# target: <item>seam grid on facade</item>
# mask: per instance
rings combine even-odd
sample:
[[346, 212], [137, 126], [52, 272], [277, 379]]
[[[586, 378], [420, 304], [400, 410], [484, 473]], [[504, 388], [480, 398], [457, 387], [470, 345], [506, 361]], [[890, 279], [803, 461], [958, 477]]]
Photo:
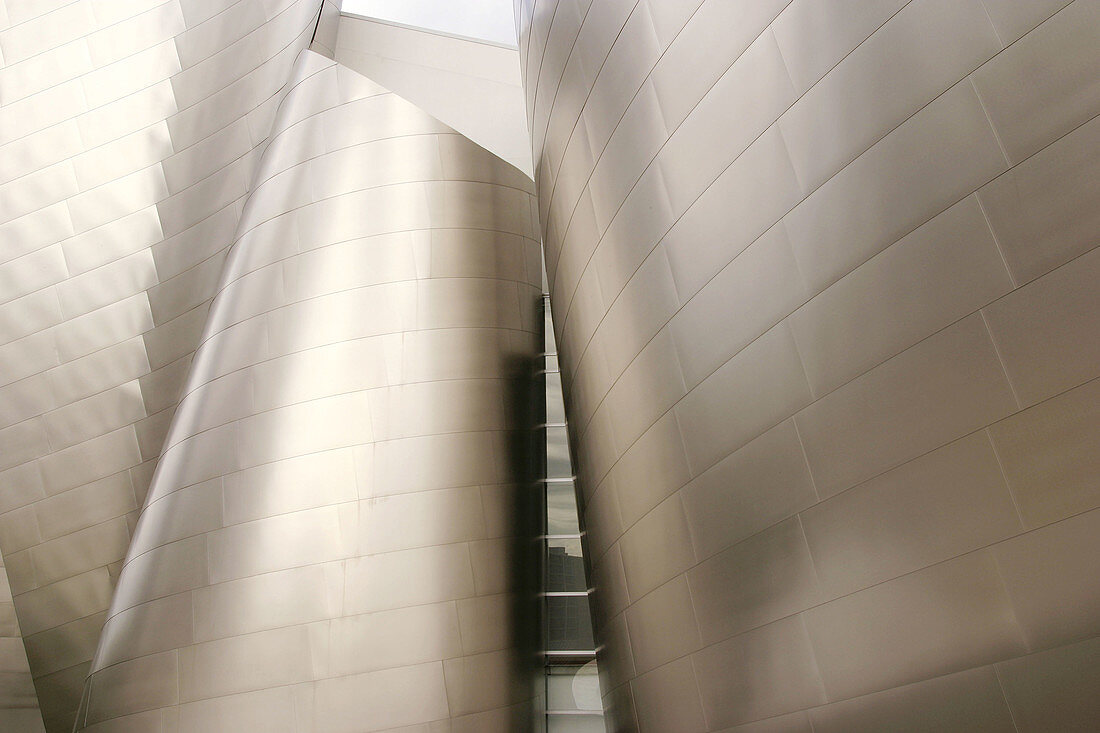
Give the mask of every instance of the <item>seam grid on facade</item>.
[[[971, 2], [949, 8], [934, 0], [879, 3], [865, 14], [803, 2], [745, 5], [764, 35], [723, 45], [703, 25], [720, 17], [720, 3], [702, 3], [691, 12], [648, 0], [658, 40], [631, 19], [611, 46], [579, 48], [586, 23], [569, 39], [548, 28], [549, 9], [517, 11], [529, 83], [553, 86], [538, 60], [583, 54], [616, 60], [621, 75], [629, 58], [657, 70], [633, 69], [619, 87], [569, 72], [568, 121], [546, 111], [546, 139], [534, 145], [552, 297], [567, 304], [558, 330], [593, 560], [603, 693], [615, 729], [709, 731], [782, 716], [797, 730], [846, 730], [861, 714], [878, 691], [931, 696], [935, 685], [960, 685], [1037, 649], [1022, 633], [1050, 635], [1021, 576], [1015, 548], [1072, 536], [1097, 519], [1088, 498], [1038, 516], [1035, 480], [1022, 477], [1022, 426], [1057, 414], [1061, 431], [1074, 400], [1090, 401], [1096, 378], [1083, 346], [1066, 339], [1085, 334], [1083, 284], [1097, 261], [1082, 232], [1039, 228], [1020, 216], [1050, 254], [1020, 255], [1023, 243], [1007, 217], [1008, 194], [1039, 197], [1034, 182], [1083, 153], [1096, 130], [1096, 94], [1074, 86], [1096, 59], [1067, 28], [1096, 20], [1080, 1], [995, 9]], [[977, 630], [944, 656], [960, 658], [1000, 634], [1001, 651], [971, 652], [970, 660], [909, 662], [904, 679], [847, 626], [840, 608], [870, 613], [874, 604], [961, 573], [996, 596], [981, 601], [1004, 606], [1015, 628]], [[981, 525], [973, 504], [933, 521], [946, 498], [938, 488], [921, 503], [900, 488], [936, 467], [940, 484], [981, 465], [989, 510]], [[1038, 68], [1048, 76], [1054, 121], [1027, 137], [1002, 94], [1027, 95], [1044, 86]], [[740, 662], [757, 673], [760, 695], [730, 685], [748, 673], [721, 661], [779, 636], [800, 661], [796, 675], [779, 674], [779, 649]], [[871, 563], [853, 552], [857, 537], [837, 524], [846, 510], [861, 523], [874, 512], [902, 545], [867, 545], [884, 558]], [[960, 148], [958, 165], [919, 163], [918, 140], [941, 158], [929, 130], [965, 123], [973, 151]], [[897, 332], [872, 313], [867, 341], [846, 354], [807, 328], [832, 329], [836, 338], [857, 339], [854, 297], [884, 304]], [[822, 162], [807, 161], [811, 110], [843, 120], [838, 103], [872, 105], [850, 130], [823, 118]], [[950, 11], [964, 20], [929, 52], [947, 58], [926, 73], [919, 63], [921, 27]], [[1058, 332], [1043, 347], [1070, 351], [1060, 363], [1041, 358], [1018, 320], [1027, 302]], [[684, 65], [679, 79], [713, 75], [686, 93], [668, 86], [690, 43], [716, 45], [703, 70]], [[873, 504], [872, 489], [907, 503], [927, 538], [910, 537], [888, 504]], [[1055, 222], [1085, 221], [1091, 183], [1057, 210], [1040, 201]], [[1015, 717], [1021, 701], [998, 682], [996, 701], [979, 695], [990, 716]], [[772, 73], [765, 61], [792, 86], [773, 94], [746, 84], [747, 74]], [[827, 46], [800, 49], [797, 33], [826, 27], [844, 38]], [[712, 172], [682, 134], [703, 134], [725, 169]], [[836, 628], [867, 671], [844, 673], [842, 650], [822, 635]], [[968, 259], [951, 281], [926, 260], [934, 252]], [[885, 166], [943, 173], [942, 193], [914, 176], [886, 176]], [[731, 90], [761, 94], [761, 114], [738, 114]], [[751, 198], [751, 174], [759, 168], [763, 213], [747, 212], [734, 196]], [[902, 279], [902, 262], [936, 278], [923, 293]], [[872, 284], [882, 277], [912, 302], [908, 314]], [[911, 632], [936, 647], [930, 620], [909, 618]], [[899, 615], [881, 607], [877, 617], [860, 616], [874, 634]], [[765, 464], [790, 476], [769, 499]], [[576, 136], [583, 123], [603, 150], [587, 152]], [[625, 144], [644, 149], [645, 169], [626, 159]], [[1074, 297], [1080, 322], [1054, 325], [1048, 319], [1070, 314]], [[847, 447], [823, 433], [831, 417], [834, 433], [851, 434]], [[1072, 635], [1067, 642], [1097, 633], [1081, 620]], [[645, 547], [654, 535], [666, 539], [664, 556]], [[935, 359], [960, 358], [957, 378]], [[528, 88], [532, 130], [543, 122]], [[917, 408], [919, 389], [931, 389], [924, 414]], [[859, 419], [876, 420], [881, 438], [868, 433]], [[1013, 67], [1031, 87], [1011, 89]], [[1090, 654], [1084, 641], [1057, 654]], [[868, 90], [882, 82], [883, 112]], [[785, 689], [802, 700], [776, 708]], [[752, 398], [749, 378], [761, 383], [765, 395]], [[684, 631], [660, 642], [657, 627]], [[1045, 709], [1053, 720], [1083, 714]], [[947, 286], [944, 305], [925, 304]], [[748, 280], [755, 267], [770, 291]], [[912, 60], [908, 69], [892, 61], [891, 52]], [[924, 601], [930, 614], [953, 611]], [[764, 161], [790, 170], [770, 175]], [[724, 195], [733, 214], [715, 208]], [[688, 262], [692, 244], [704, 261]], [[762, 569], [744, 564], [754, 552]], [[1025, 504], [1017, 488], [1029, 481]]]
[[[958, 201], [955, 202], [947, 206], [940, 212], [938, 213], [943, 213], [943, 211], [945, 211], [966, 198], [972, 195], [976, 192], [971, 192], [973, 193], [968, 194]], [[993, 180], [995, 180], [1001, 176], [1006, 174], [1010, 172], [1011, 170], [1011, 166], [1010, 168], [1004, 171], [1000, 174], [999, 175], [994, 177], [990, 182]], [[920, 108], [923, 109], [930, 105], [942, 96], [942, 94], [937, 97], [931, 101], [927, 103], [924, 107]], [[674, 228], [676, 223], [679, 219], [673, 221], [672, 225], [669, 226], [668, 230], [670, 231]], [[767, 233], [771, 231], [771, 228], [767, 230], [762, 234], [757, 239], [759, 239], [767, 235]], [[705, 188], [703, 192], [696, 198], [696, 202], [697, 201], [705, 194], [706, 190]], [[681, 217], [682, 219], [682, 216], [686, 215], [687, 211], [690, 211], [691, 207], [691, 205], [689, 205], [685, 211], [685, 214], [682, 214]], [[746, 250], [757, 240], [753, 240], [753, 242], [751, 242], [745, 247], [745, 251]], [[689, 301], [690, 303], [690, 299], [681, 305], [681, 309], [686, 306]], [[582, 361], [583, 361], [584, 355], [584, 350], [582, 350], [582, 355], [578, 358]], [[700, 289], [700, 292], [710, 281], [709, 279]], [[730, 163], [730, 166], [727, 166], [727, 169], [735, 163], [736, 163], [737, 159], [734, 160], [734, 161]], [[767, 131], [765, 131], [765, 133], [760, 133], [762, 134], [755, 139], [759, 140]], [[1083, 126], [1092, 120], [1089, 120], [1085, 122], [1080, 126]], [[610, 307], [613, 307], [615, 302], [617, 302], [618, 301], [613, 301], [612, 306], [610, 306], [608, 310], [610, 310]], [[569, 303], [570, 306], [572, 303], [572, 298], [571, 296]], [[1010, 161], [1007, 160], [1007, 155], [1006, 158], [1006, 163], [1008, 163], [1011, 165]], [[1073, 132], [1074, 130], [1069, 131], [1071, 132], [1066, 133], [1066, 135], [1067, 135]], [[586, 425], [581, 429], [587, 429], [587, 423]], [[1037, 155], [1043, 151], [1039, 150], [1036, 154]], [[621, 290], [618, 296], [617, 297], [621, 296], [622, 292], [622, 290]], [[778, 226], [779, 222], [778, 222], [772, 227]], [[797, 207], [797, 204], [791, 209], [792, 210]], [[899, 237], [899, 240], [905, 236], [903, 233], [902, 237]], [[711, 279], [718, 275], [716, 272], [715, 274]], [[729, 358], [733, 359], [732, 358], [737, 355], [735, 354]], [[563, 324], [562, 328], [565, 328], [566, 326], [567, 325]], [[719, 365], [716, 369], [716, 370], [722, 366], [723, 365]], [[934, 217], [939, 215], [937, 214], [936, 214], [931, 218], [936, 218]], [[812, 300], [812, 295], [807, 301], [808, 302], [811, 298]], [[657, 245], [654, 245], [654, 249], [656, 249]], [[1053, 143], [1058, 141], [1056, 140], [1051, 143], [1052, 145]], [[567, 312], [566, 319], [568, 319], [568, 314]], [[600, 328], [597, 324], [596, 329]], [[595, 252], [594, 250], [592, 256], [594, 256]], [[591, 262], [591, 255], [590, 258], [589, 262]], [[718, 272], [721, 272], [721, 269], [719, 269]], [[1027, 161], [1021, 161], [1021, 163], [1025, 162]], [[782, 217], [781, 216], [780, 221], [782, 221]], [[591, 415], [590, 414], [589, 419], [591, 419]], [[750, 143], [750, 148], [752, 144], [753, 143]], [[593, 415], [595, 411], [596, 410], [593, 410]], [[719, 174], [719, 177], [721, 177], [721, 174]], [[675, 316], [675, 313], [673, 313], [673, 316]], [[669, 320], [671, 321], [671, 316]], [[589, 342], [590, 344], [591, 340], [591, 338]], [[808, 198], [808, 195], [805, 197]], [[614, 218], [612, 218], [613, 222]], [[610, 229], [610, 225], [609, 223], [609, 227]], [[743, 254], [744, 250], [742, 250]], [[730, 263], [726, 263], [727, 265]], [[624, 285], [624, 289], [625, 291], [625, 287]], [[884, 134], [883, 139], [885, 136]], [[905, 233], [908, 234], [909, 232]], [[695, 294], [698, 294], [698, 290], [697, 293]], [[610, 391], [610, 387], [609, 390], [607, 391]], [[969, 78], [969, 77], [970, 76], [966, 77]], [[755, 141], [756, 140], [752, 141], [755, 142]], [[630, 193], [626, 194], [629, 195], [629, 194]], [[733, 258], [736, 259], [736, 258], [737, 257]], [[732, 261], [733, 260], [729, 261], [732, 262]], [[637, 272], [637, 270], [634, 271]], [[918, 112], [920, 111], [919, 109]], [[882, 139], [881, 137], [880, 140]], [[644, 175], [644, 170], [643, 173]], [[667, 230], [666, 233], [667, 235]], [[659, 241], [658, 244], [660, 243]], [[651, 252], [653, 251], [652, 249]], [[587, 343], [586, 346], [587, 348]], [[606, 398], [606, 393], [605, 396]]]
[[[849, 733], [854, 730], [1086, 729], [1098, 716], [1100, 612], [1092, 578], [1100, 574], [1100, 432], [1099, 169], [1100, 9], [1093, 0], [750, 0], [512, 0], [535, 183], [382, 87], [338, 64], [339, 0], [0, 1], [1, 180], [0, 384], [0, 548], [12, 598], [0, 595], [0, 665], [24, 675], [0, 705], [0, 728], [41, 718], [47, 731], [190, 733], [253, 729], [284, 733], [587, 733], [604, 727], [617, 733]], [[440, 72], [489, 117], [505, 97]], [[348, 63], [375, 38], [348, 20]]]

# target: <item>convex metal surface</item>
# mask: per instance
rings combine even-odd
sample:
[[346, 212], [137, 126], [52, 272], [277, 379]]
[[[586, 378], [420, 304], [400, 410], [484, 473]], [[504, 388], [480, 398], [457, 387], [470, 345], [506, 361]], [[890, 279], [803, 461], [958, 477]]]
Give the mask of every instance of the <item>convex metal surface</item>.
[[521, 516], [520, 479], [531, 477], [521, 445], [523, 384], [540, 349], [541, 250], [534, 231], [531, 181], [514, 169], [386, 90], [314, 53], [301, 55], [252, 189], [121, 575], [78, 718], [81, 730], [263, 731], [383, 731], [430, 723], [454, 731], [517, 731], [530, 725], [536, 617], [528, 629], [514, 622], [522, 554], [534, 547]]
[[1099, 150], [1100, 4], [1089, 0], [884, 0], [872, 2], [805, 0], [516, 0], [550, 292], [594, 581], [601, 686], [615, 730], [649, 733], [1086, 730], [1100, 717], [1100, 591], [1100, 485], [1095, 481], [1100, 430]]
[[319, 0], [125, 0], [0, 0], [0, 545], [47, 730], [69, 732], [125, 552], [203, 327], [243, 205], [297, 55], [311, 42]]

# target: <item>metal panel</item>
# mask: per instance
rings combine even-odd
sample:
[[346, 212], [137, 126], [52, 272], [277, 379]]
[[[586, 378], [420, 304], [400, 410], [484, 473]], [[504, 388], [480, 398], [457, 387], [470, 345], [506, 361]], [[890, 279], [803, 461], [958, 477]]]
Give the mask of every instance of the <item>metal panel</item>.
[[[186, 729], [237, 731], [273, 725], [263, 690], [293, 689], [293, 721], [276, 723], [294, 731], [376, 731], [442, 720], [502, 733], [532, 726], [531, 680], [537, 617], [515, 617], [517, 593], [535, 581], [524, 579], [528, 531], [520, 515], [522, 482], [532, 480], [518, 438], [524, 423], [522, 382], [536, 358], [541, 272], [527, 266], [526, 248], [533, 240], [530, 184], [514, 171], [381, 89], [366, 101], [397, 116], [343, 131], [343, 149], [332, 152], [282, 142], [309, 117], [317, 131], [361, 101], [354, 90], [341, 89], [335, 64], [307, 51], [298, 62], [296, 96], [277, 115], [268, 153], [262, 160], [218, 288], [119, 581], [76, 725], [94, 731], [157, 707], [174, 708]], [[460, 634], [472, 607], [502, 628]], [[308, 246], [300, 247], [293, 222], [318, 221], [326, 215], [325, 229], [301, 228]]]
[[293, 60], [308, 43], [320, 0], [242, 0], [227, 13], [225, 4], [194, 0], [54, 3], [0, 1], [0, 158], [4, 167], [0, 224], [0, 365], [3, 462], [1, 536], [23, 633], [33, 635], [31, 665], [47, 731], [70, 731], [104, 611], [201, 331], [258, 157], [250, 153], [268, 138], [271, 122], [248, 124], [259, 107], [274, 109], [286, 88]]
[[574, 2], [570, 0], [514, 1], [550, 292], [592, 575], [602, 689], [611, 729], [620, 731], [998, 730], [1072, 727], [1094, 710], [1095, 674], [1057, 691], [1055, 659], [1080, 667], [1092, 650], [1059, 647], [1093, 637], [1100, 609], [1091, 580], [1098, 539], [1086, 529], [1097, 505], [1092, 453], [1100, 314], [1095, 297], [1097, 178], [1092, 173], [1099, 113], [1095, 4], [1086, 0], [872, 0]]

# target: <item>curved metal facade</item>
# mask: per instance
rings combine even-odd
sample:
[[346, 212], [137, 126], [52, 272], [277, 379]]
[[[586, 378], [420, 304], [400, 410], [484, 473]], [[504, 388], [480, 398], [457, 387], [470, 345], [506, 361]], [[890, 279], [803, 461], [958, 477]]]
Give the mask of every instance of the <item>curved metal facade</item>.
[[295, 59], [312, 37], [319, 3], [315, 0], [243, 0], [233, 3], [186, 0], [91, 1], [2, 0], [0, 10], [0, 330], [0, 544], [47, 729], [69, 731], [122, 561], [203, 326], [254, 172]]
[[517, 731], [530, 724], [530, 680], [536, 633], [512, 622], [517, 555], [530, 540], [514, 512], [525, 459], [518, 449], [521, 399], [517, 389], [539, 350], [540, 250], [533, 231], [530, 180], [398, 97], [308, 51], [299, 62], [250, 196], [125, 564], [88, 684], [77, 729], [172, 731], [383, 731], [447, 720], [452, 731]]
[[525, 588], [538, 564], [529, 529], [526, 384], [539, 348], [540, 220], [592, 574], [602, 690], [614, 730], [649, 733], [1091, 730], [1100, 714], [1100, 486], [1096, 479], [1100, 429], [1100, 178], [1100, 2], [1068, 0], [516, 0], [538, 195], [524, 176], [393, 94], [304, 48], [336, 49], [339, 3], [331, 0], [0, 0], [0, 543], [17, 625], [0, 597], [0, 702], [30, 710], [24, 648], [47, 731], [132, 731], [505, 732], [538, 725], [530, 678], [536, 619]]
[[10, 588], [7, 582], [6, 572], [0, 572], [0, 730], [18, 731], [22, 733], [44, 733], [43, 722], [27, 656], [17, 621]]
[[528, 723], [532, 644], [514, 608], [523, 506], [513, 489], [523, 467], [515, 428], [526, 424], [520, 397], [539, 343], [537, 316], [541, 276], [530, 180], [383, 89], [304, 50], [315, 35], [321, 51], [334, 47], [339, 3], [302, 0], [124, 2], [0, 0], [0, 542], [17, 617], [0, 652], [6, 706], [28, 706], [24, 644], [47, 731], [71, 731], [84, 692], [78, 723], [92, 730], [386, 729], [424, 720], [458, 730], [518, 730]]
[[1100, 148], [1100, 4], [1090, 0], [1018, 2], [995, 0], [751, 0], [516, 0], [550, 289], [594, 578], [602, 687], [615, 730], [653, 732], [1085, 730], [1096, 723], [1100, 633], [1100, 487], [1095, 478], [1100, 420], [1098, 152]]

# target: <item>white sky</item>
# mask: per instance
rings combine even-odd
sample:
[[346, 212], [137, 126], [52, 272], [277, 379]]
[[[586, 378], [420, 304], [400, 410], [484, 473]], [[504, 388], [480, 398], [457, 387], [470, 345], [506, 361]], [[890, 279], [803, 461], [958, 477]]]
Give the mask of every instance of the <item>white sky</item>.
[[387, 20], [411, 26], [422, 27], [454, 34], [487, 40], [512, 46], [516, 45], [513, 11], [513, 0], [343, 0], [342, 11]]

